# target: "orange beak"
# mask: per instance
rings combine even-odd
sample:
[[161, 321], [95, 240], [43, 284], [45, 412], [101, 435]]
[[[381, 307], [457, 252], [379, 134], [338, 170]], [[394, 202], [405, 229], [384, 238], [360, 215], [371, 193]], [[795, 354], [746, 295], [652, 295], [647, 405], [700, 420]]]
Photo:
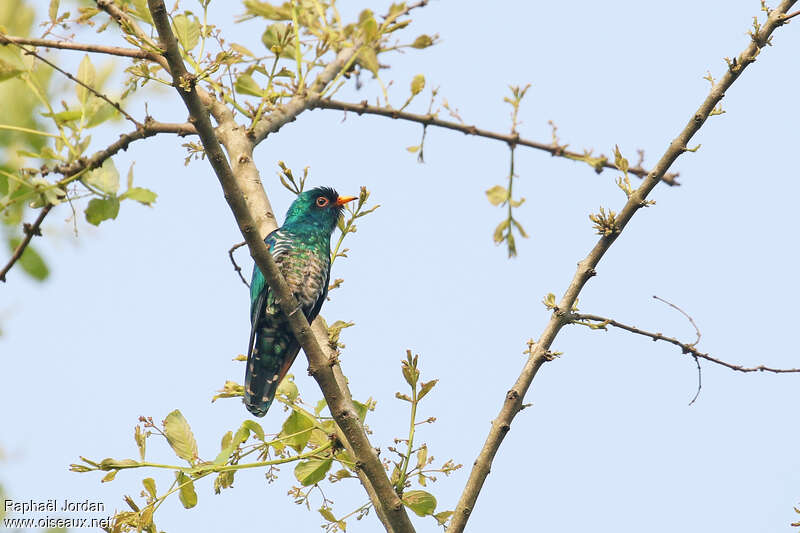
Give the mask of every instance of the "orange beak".
[[337, 206], [341, 206], [349, 202], [357, 199], [359, 197], [351, 196], [344, 196], [346, 197], [339, 196], [336, 201], [335, 204]]

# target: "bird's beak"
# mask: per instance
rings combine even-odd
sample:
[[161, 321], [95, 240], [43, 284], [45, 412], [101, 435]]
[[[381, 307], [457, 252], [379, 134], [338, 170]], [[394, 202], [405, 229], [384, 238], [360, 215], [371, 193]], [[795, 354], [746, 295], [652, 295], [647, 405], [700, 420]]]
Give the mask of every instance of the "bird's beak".
[[351, 196], [344, 196], [346, 197], [339, 196], [336, 201], [335, 204], [337, 206], [342, 206], [347, 203], [351, 201], [355, 200], [359, 197]]

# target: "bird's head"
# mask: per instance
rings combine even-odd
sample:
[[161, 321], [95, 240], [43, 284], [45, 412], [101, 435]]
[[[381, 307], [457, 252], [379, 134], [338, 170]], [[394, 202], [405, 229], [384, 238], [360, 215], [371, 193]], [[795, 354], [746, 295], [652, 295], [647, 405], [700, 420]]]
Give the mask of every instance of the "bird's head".
[[323, 231], [330, 235], [333, 231], [346, 203], [356, 199], [357, 197], [349, 196], [341, 197], [334, 189], [327, 187], [317, 187], [300, 193], [287, 211], [284, 227], [290, 227], [297, 230], [312, 230]]

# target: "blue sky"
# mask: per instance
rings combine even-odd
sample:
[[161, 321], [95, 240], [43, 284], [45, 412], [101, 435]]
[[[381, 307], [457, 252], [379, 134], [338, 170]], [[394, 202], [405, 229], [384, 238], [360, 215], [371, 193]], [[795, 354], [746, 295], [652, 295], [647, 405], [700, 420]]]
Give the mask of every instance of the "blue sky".
[[[374, 444], [384, 449], [407, 431], [407, 406], [393, 397], [406, 386], [398, 370], [406, 348], [420, 354], [423, 379], [439, 378], [420, 415], [439, 419], [418, 433], [438, 462], [448, 459], [471, 466], [507, 391], [524, 363], [525, 340], [538, 337], [549, 316], [540, 299], [550, 291], [560, 295], [596, 238], [587, 216], [601, 205], [617, 211], [625, 202], [612, 171], [597, 175], [584, 165], [519, 148], [515, 191], [527, 199], [517, 215], [531, 238], [518, 241], [519, 257], [510, 261], [490, 238], [504, 211], [487, 203], [484, 190], [506, 180], [508, 148], [500, 143], [429, 128], [423, 165], [404, 149], [419, 142], [421, 126], [318, 109], [304, 114], [260, 145], [255, 155], [268, 194], [280, 220], [291, 199], [275, 175], [279, 159], [297, 171], [310, 165], [311, 185], [332, 185], [345, 195], [365, 184], [380, 207], [347, 241], [351, 257], [335, 263], [333, 276], [346, 279], [321, 311], [328, 320], [353, 320], [357, 326], [344, 331], [342, 364], [356, 398], [378, 400], [368, 419]], [[204, 160], [184, 166], [181, 140], [160, 137], [135, 144], [114, 160], [123, 174], [134, 160], [136, 183], [160, 194], [154, 208], [124, 204], [118, 219], [94, 228], [80, 221], [76, 238], [64, 206], [50, 216], [38, 245], [54, 270], [46, 284], [36, 284], [15, 270], [1, 289], [0, 398], [3, 407], [1, 484], [17, 499], [93, 499], [121, 509], [123, 494], [139, 495], [141, 478], [151, 474], [162, 487], [172, 481], [170, 472], [121, 472], [112, 483], [100, 484], [100, 475], [68, 472], [80, 454], [93, 459], [136, 457], [132, 428], [141, 414], [158, 420], [177, 407], [192, 425], [203, 457], [216, 455], [222, 434], [239, 426], [248, 415], [238, 401], [209, 401], [226, 379], [241, 381], [244, 367], [230, 359], [247, 349], [249, 295], [231, 268], [226, 250], [241, 239], [213, 172]], [[673, 347], [616, 331], [592, 331], [574, 326], [565, 328], [552, 347], [565, 355], [542, 368], [500, 452], [468, 526], [476, 532], [500, 526], [553, 532], [713, 531], [787, 531], [800, 497], [797, 410], [800, 376], [744, 375], [704, 363], [702, 394], [689, 408], [698, 380], [694, 362]], [[640, 212], [606, 256], [580, 297], [580, 309], [691, 341], [694, 331], [683, 316], [651, 298], [655, 293], [688, 311], [702, 330], [700, 349], [734, 363], [799, 367], [791, 307], [797, 298], [796, 209], [800, 22], [786, 25], [724, 98], [724, 115], [712, 117], [694, 140], [701, 148], [678, 159], [681, 187], [656, 187], [655, 206]], [[430, 88], [435, 86], [468, 123], [503, 132], [509, 129], [508, 84], [533, 84], [522, 106], [520, 135], [547, 143], [552, 119], [563, 143], [608, 154], [616, 143], [633, 162], [640, 147], [650, 167], [684, 126], [708, 91], [707, 70], [719, 78], [729, 57], [744, 49], [758, 1], [675, 1], [668, 5], [618, 1], [553, 3], [435, 1], [416, 13], [408, 35], [439, 33], [443, 41], [434, 47], [391, 57], [391, 69], [382, 74], [395, 107], [403, 104], [413, 75], [424, 72], [428, 88], [410, 109], [425, 112]], [[159, 530], [315, 530], [322, 520], [287, 497], [293, 469], [283, 468], [279, 482], [269, 485], [259, 471], [239, 472], [234, 488], [216, 497], [209, 481], [198, 483], [199, 506], [188, 511], [170, 500], [156, 514]], [[224, 32], [240, 43], [258, 50], [262, 22], [231, 23], [240, 8], [215, 0], [212, 12]], [[187, 112], [175, 93], [164, 90], [148, 98], [149, 111], [159, 120], [184, 120]], [[432, 485], [441, 510], [453, 508], [468, 474], [468, 467]], [[367, 499], [354, 483], [331, 488], [336, 514], [347, 512]], [[321, 395], [299, 359], [293, 370], [303, 397], [313, 405]], [[347, 88], [341, 100], [373, 100], [381, 88], [369, 80], [360, 92]], [[274, 408], [262, 422], [267, 431], [277, 431], [286, 414]], [[374, 531], [378, 524], [373, 517], [348, 523], [349, 531]], [[151, 442], [148, 454], [170, 461], [169, 447]], [[118, 124], [92, 141], [98, 148], [117, 135]], [[434, 520], [413, 518], [421, 532], [435, 529]], [[345, 1], [342, 13], [357, 13], [361, 5]], [[129, 110], [142, 117], [145, 105], [138, 99]], [[63, 53], [77, 64], [82, 54]], [[246, 252], [237, 257], [250, 269]], [[38, 1], [40, 20], [47, 2]]]

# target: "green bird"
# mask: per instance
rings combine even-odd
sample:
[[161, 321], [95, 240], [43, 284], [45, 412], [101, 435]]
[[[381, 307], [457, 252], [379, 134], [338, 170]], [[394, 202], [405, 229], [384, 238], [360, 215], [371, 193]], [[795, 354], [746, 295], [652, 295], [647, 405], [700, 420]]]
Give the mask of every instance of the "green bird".
[[[284, 224], [264, 238], [272, 256], [310, 324], [316, 318], [327, 295], [330, 276], [330, 238], [346, 203], [357, 197], [340, 197], [333, 188], [318, 187], [299, 194], [288, 210]], [[268, 286], [260, 269], [254, 266], [250, 288], [250, 300], [251, 329], [244, 386], [244, 403], [248, 410], [257, 417], [263, 417], [269, 409], [278, 386], [298, 354], [300, 347], [281, 312], [278, 301]]]

